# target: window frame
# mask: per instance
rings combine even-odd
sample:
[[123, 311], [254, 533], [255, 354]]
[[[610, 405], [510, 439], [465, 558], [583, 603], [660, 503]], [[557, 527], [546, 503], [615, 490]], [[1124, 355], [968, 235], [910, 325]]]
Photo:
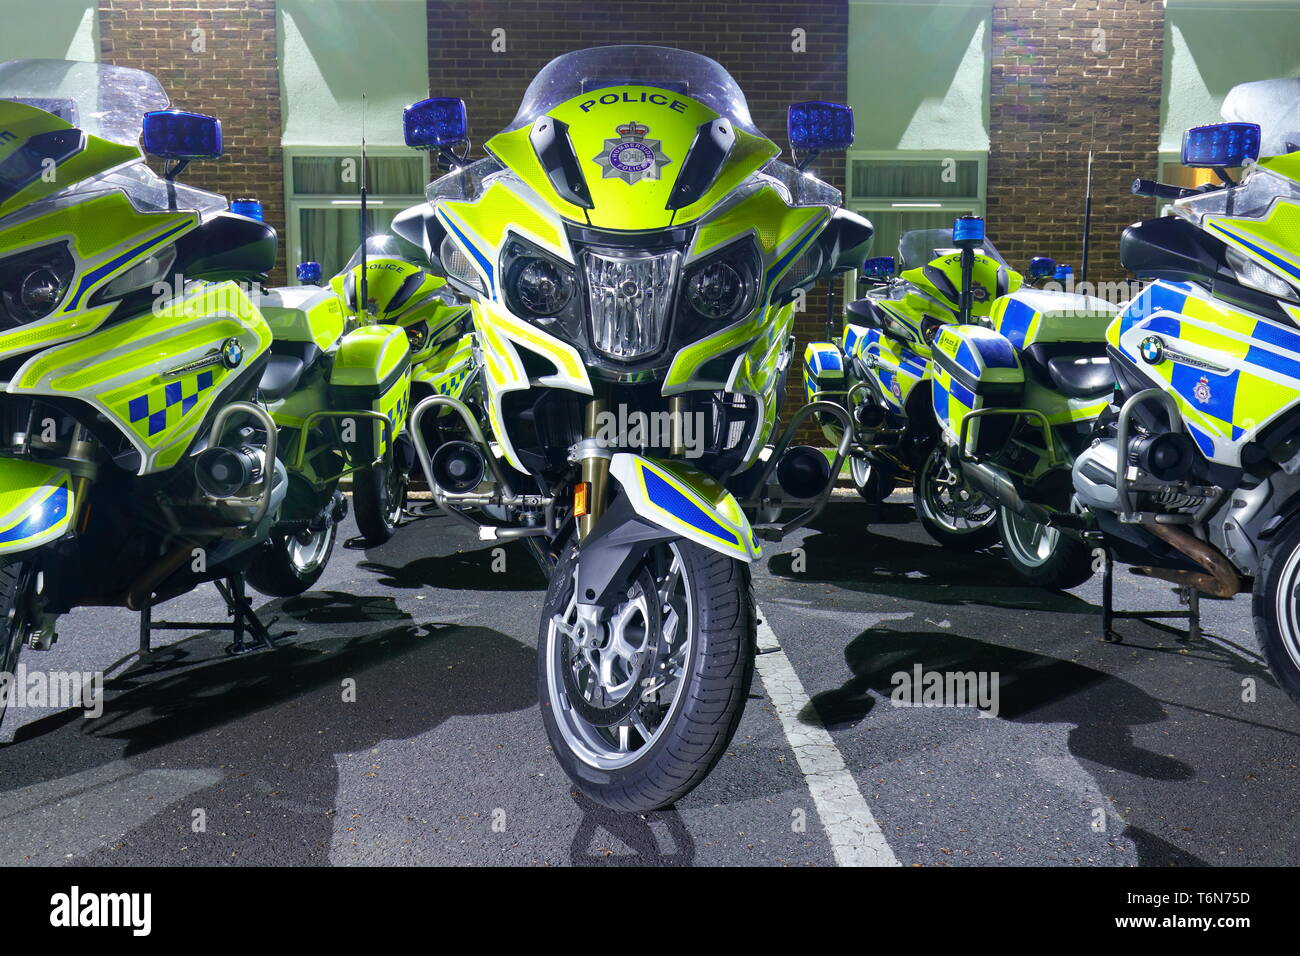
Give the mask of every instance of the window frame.
[[[326, 210], [359, 206], [358, 193], [325, 193], [295, 194], [293, 160], [297, 157], [336, 157], [340, 159], [352, 158], [360, 161], [360, 146], [354, 149], [340, 146], [295, 146], [283, 146], [284, 187], [286, 219], [285, 242], [286, 267], [291, 277], [302, 258], [301, 211], [312, 209]], [[420, 158], [423, 182], [427, 185], [430, 180], [430, 166], [428, 153], [403, 146], [366, 145], [366, 158], [389, 157], [410, 158], [413, 152]], [[424, 201], [424, 195], [412, 195], [370, 193], [367, 198], [369, 205], [398, 206], [403, 210]]]

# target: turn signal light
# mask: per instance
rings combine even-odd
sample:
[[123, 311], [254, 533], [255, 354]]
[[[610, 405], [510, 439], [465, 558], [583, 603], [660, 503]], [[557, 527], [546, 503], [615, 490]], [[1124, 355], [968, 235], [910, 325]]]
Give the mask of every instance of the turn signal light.
[[574, 517], [584, 517], [589, 513], [588, 504], [590, 486], [590, 482], [579, 482], [574, 489]]

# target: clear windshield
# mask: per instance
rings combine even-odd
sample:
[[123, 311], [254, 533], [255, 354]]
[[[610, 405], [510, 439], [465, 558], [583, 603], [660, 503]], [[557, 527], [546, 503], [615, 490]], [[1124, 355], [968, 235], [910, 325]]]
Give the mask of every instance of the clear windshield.
[[1261, 128], [1261, 156], [1275, 156], [1294, 151], [1294, 146], [1300, 146], [1300, 78], [1290, 78], [1258, 81], [1240, 84], [1232, 88], [1225, 98], [1221, 111], [1222, 118], [1227, 121], [1257, 123]]
[[[952, 229], [928, 229], [905, 232], [900, 239], [898, 257], [902, 271], [922, 267], [934, 259], [959, 251], [953, 242]], [[990, 240], [986, 239], [975, 251], [991, 258], [1009, 269], [1009, 265]]]
[[[365, 254], [367, 259], [384, 258], [404, 258], [400, 251], [395, 238], [388, 234], [377, 234], [369, 237], [365, 244]], [[342, 272], [346, 272], [360, 265], [362, 257], [362, 249], [359, 245]]]
[[0, 100], [18, 101], [47, 111], [93, 136], [125, 145], [138, 146], [145, 112], [168, 108], [169, 100], [159, 81], [144, 71], [104, 64], [62, 60], [24, 59], [0, 63]]
[[705, 56], [672, 48], [642, 45], [615, 45], [575, 51], [556, 58], [540, 71], [528, 87], [510, 129], [528, 125], [560, 104], [579, 95], [612, 86], [645, 85], [688, 96], [748, 131], [756, 133], [744, 95], [735, 81], [721, 65]]

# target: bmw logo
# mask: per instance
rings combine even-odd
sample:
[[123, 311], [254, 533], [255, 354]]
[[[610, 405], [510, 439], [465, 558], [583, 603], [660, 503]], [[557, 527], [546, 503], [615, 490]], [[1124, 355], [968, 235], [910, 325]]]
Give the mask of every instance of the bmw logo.
[[1155, 335], [1144, 338], [1140, 344], [1140, 351], [1142, 359], [1149, 364], [1158, 364], [1163, 360], [1164, 346], [1163, 340]]
[[243, 357], [243, 348], [240, 342], [235, 338], [229, 338], [222, 343], [221, 350], [221, 358], [222, 362], [226, 367], [231, 369], [235, 368], [241, 364]]

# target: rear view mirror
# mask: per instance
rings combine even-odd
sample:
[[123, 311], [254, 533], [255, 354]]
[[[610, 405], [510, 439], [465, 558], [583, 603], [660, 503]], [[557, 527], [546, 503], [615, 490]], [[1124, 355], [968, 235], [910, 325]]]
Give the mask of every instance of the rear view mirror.
[[467, 136], [467, 114], [464, 102], [460, 98], [436, 97], [418, 102], [406, 108], [403, 113], [404, 138], [407, 146], [418, 149], [445, 149], [464, 141]]
[[1053, 277], [1055, 273], [1057, 264], [1053, 258], [1045, 256], [1038, 256], [1032, 258], [1029, 263], [1029, 277], [1036, 279], [1044, 279]]
[[1221, 123], [1188, 129], [1184, 136], [1182, 151], [1182, 164], [1191, 167], [1235, 167], [1243, 165], [1247, 160], [1255, 160], [1259, 157], [1261, 136], [1260, 125], [1253, 123]]
[[183, 161], [219, 158], [222, 154], [222, 130], [220, 121], [214, 117], [172, 109], [146, 112], [143, 118], [143, 146], [146, 153], [160, 158]]
[[811, 101], [791, 105], [788, 110], [788, 138], [793, 150], [815, 152], [846, 149], [854, 143], [853, 111], [851, 107], [833, 103], [817, 101]]
[[873, 279], [889, 278], [895, 274], [895, 258], [891, 256], [881, 256], [866, 259], [862, 266], [862, 273], [864, 278]]

